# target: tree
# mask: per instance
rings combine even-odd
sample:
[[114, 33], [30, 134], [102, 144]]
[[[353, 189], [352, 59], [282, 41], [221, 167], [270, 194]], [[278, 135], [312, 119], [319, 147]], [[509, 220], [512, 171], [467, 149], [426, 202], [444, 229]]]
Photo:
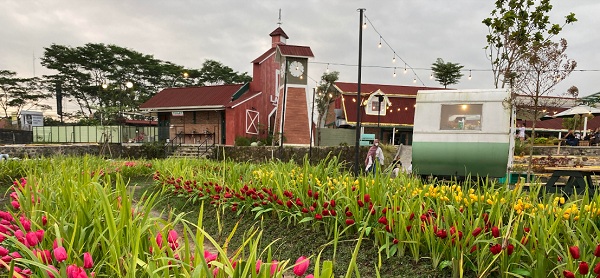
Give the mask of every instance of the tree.
[[445, 63], [443, 59], [439, 58], [433, 63], [431, 67], [435, 80], [445, 87], [446, 89], [448, 85], [457, 84], [462, 76], [461, 69], [464, 67], [457, 63], [453, 63], [449, 62]]
[[65, 99], [76, 102], [79, 107], [78, 111], [67, 116], [80, 118], [91, 118], [103, 123], [114, 123], [122, 119], [123, 113], [129, 111], [135, 112], [139, 106], [164, 88], [180, 86], [241, 83], [251, 80], [245, 73], [241, 75], [218, 62], [210, 60], [206, 61], [202, 69], [187, 69], [182, 66], [156, 59], [151, 55], [146, 55], [120, 46], [90, 43], [79, 47], [71, 47], [53, 44], [45, 49], [44, 55], [41, 59], [43, 65], [58, 72], [56, 74], [45, 76], [53, 87], [60, 85]]
[[[566, 54], [567, 42], [564, 38], [558, 43], [547, 41], [541, 43], [535, 42], [522, 55], [523, 59], [518, 60], [514, 65], [516, 76], [514, 85], [514, 89], [520, 93], [523, 99], [528, 101], [525, 103], [519, 102], [519, 98], [515, 99], [515, 103], [520, 112], [529, 111], [532, 123], [531, 130], [531, 142], [535, 142], [535, 129], [537, 121], [543, 116], [542, 106], [560, 106], [555, 103], [551, 105], [547, 104], [548, 100], [562, 100], [562, 98], [546, 98], [553, 91], [555, 86], [563, 80], [576, 68], [577, 64], [574, 60], [568, 59]], [[572, 87], [562, 95], [570, 94], [572, 98], [579, 90]], [[533, 155], [533, 148], [530, 148], [530, 162], [532, 161]], [[528, 172], [531, 172], [531, 163], [528, 163]]]
[[246, 72], [240, 74], [229, 67], [225, 66], [221, 63], [213, 60], [205, 60], [201, 69], [198, 74], [199, 82], [202, 86], [217, 85], [229, 84], [244, 83], [250, 82], [252, 79], [252, 77], [248, 76]]
[[491, 17], [484, 19], [483, 23], [488, 27], [489, 33], [486, 37], [487, 45], [485, 48], [487, 56], [491, 63], [494, 77], [494, 84], [496, 88], [503, 88], [515, 78], [514, 65], [521, 60], [529, 47], [538, 43], [548, 42], [553, 37], [559, 34], [565, 25], [578, 21], [573, 13], [566, 16], [563, 25], [551, 23], [548, 14], [553, 10], [549, 0], [531, 1], [533, 0], [496, 0], [496, 7], [491, 13]]
[[18, 116], [22, 111], [36, 107], [42, 109], [49, 109], [49, 105], [45, 105], [39, 102], [50, 96], [42, 90], [43, 84], [42, 80], [38, 78], [20, 78], [16, 77], [16, 72], [5, 70], [0, 70], [0, 108], [4, 113], [4, 117], [8, 117], [8, 110], [15, 110]]
[[335, 89], [334, 84], [339, 78], [339, 72], [335, 71], [328, 73], [324, 73], [321, 78], [320, 84], [318, 85], [316, 94], [315, 99], [315, 104], [317, 108], [318, 117], [317, 124], [317, 146], [320, 146], [321, 136], [321, 127], [325, 124], [323, 123], [327, 118], [328, 113], [330, 105], [339, 95], [339, 91]]

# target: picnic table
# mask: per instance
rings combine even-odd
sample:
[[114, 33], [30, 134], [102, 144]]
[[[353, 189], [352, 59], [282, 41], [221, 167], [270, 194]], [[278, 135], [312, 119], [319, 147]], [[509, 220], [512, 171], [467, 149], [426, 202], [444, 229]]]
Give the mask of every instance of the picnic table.
[[[582, 167], [545, 167], [545, 171], [552, 171], [552, 174], [548, 180], [545, 187], [547, 192], [561, 192], [568, 195], [571, 195], [576, 192], [579, 194], [583, 194], [588, 187], [591, 196], [594, 193], [595, 189], [592, 178], [593, 175], [600, 174], [600, 166], [584, 166]], [[567, 177], [567, 181], [563, 186], [555, 184], [562, 177]]]

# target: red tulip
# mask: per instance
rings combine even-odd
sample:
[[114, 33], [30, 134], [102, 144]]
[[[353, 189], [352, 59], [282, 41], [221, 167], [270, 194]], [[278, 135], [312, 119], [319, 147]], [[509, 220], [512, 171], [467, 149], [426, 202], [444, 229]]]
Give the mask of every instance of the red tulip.
[[569, 246], [569, 251], [571, 255], [574, 259], [579, 259], [580, 257], [580, 251], [578, 247], [579, 246], [571, 246], [570, 248]]
[[409, 221], [412, 221], [413, 220], [415, 216], [414, 212], [412, 213], [411, 213], [409, 217]]
[[389, 224], [388, 223], [388, 222], [385, 216], [383, 216], [379, 218], [378, 223], [385, 225]]
[[352, 215], [353, 215], [351, 211], [346, 211], [345, 214], [347, 217], [352, 217]]
[[359, 207], [363, 207], [364, 205], [364, 204], [360, 199], [359, 201], [358, 199], [357, 204]]
[[600, 262], [598, 262], [593, 269], [593, 271], [595, 274], [599, 274], [600, 276]]
[[335, 207], [336, 203], [336, 201], [335, 200], [331, 200], [330, 202], [330, 206], [333, 207]]
[[440, 229], [436, 232], [436, 236], [441, 237], [439, 238], [445, 239], [447, 237], [447, 233], [444, 229]]
[[478, 227], [474, 229], [472, 233], [472, 236], [474, 237], [478, 236], [481, 233], [482, 229], [481, 227]]
[[352, 219], [346, 219], [345, 221], [346, 225], [350, 226], [351, 225], [355, 223], [356, 222]]
[[492, 230], [492, 236], [496, 238], [500, 236], [500, 232], [498, 227], [497, 226], [493, 226], [491, 230]]
[[473, 245], [470, 250], [470, 253], [472, 253], [476, 251], [477, 249], [477, 245]]
[[399, 242], [399, 240], [395, 238], [393, 240], [393, 244], [398, 244]]
[[89, 252], [85, 252], [84, 254], [83, 263], [84, 261], [83, 267], [87, 269], [89, 269], [93, 267], [93, 260], [91, 254]]
[[567, 278], [575, 278], [575, 274], [567, 270], [564, 270], [563, 273], [564, 277]]
[[369, 194], [365, 194], [364, 197], [364, 202], [367, 203], [371, 203], [371, 199]]
[[508, 244], [507, 249], [506, 247], [507, 251], [507, 254], [510, 255], [513, 253], [514, 249], [514, 245], [512, 244]]
[[525, 233], [529, 233], [530, 232], [530, 228], [529, 227], [525, 227], [523, 228]]
[[409, 225], [407, 226], [406, 227], [406, 231], [409, 232], [411, 231], [412, 227], [413, 226]]
[[495, 255], [500, 253], [502, 250], [502, 248], [500, 244], [497, 244], [490, 246], [490, 252]]
[[309, 266], [309, 259], [303, 256], [302, 256], [298, 258], [293, 268], [293, 271], [295, 275], [299, 276], [303, 276], [304, 274], [307, 270]]
[[600, 244], [598, 245], [597, 245], [593, 253], [596, 257], [600, 257]]
[[64, 247], [60, 246], [53, 250], [53, 254], [56, 261], [58, 262], [62, 262], [66, 260], [67, 258], [67, 253]]
[[581, 275], [585, 275], [588, 274], [589, 270], [589, 266], [587, 262], [583, 261], [579, 263], [579, 269], [578, 267], [579, 272]]
[[322, 220], [323, 218], [324, 217], [320, 214], [316, 214], [315, 217], [316, 220]]

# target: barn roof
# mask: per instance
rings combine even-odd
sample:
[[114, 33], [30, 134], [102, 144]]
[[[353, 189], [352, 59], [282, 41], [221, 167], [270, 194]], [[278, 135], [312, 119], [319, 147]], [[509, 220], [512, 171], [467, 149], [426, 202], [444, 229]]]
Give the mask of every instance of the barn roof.
[[219, 109], [223, 109], [234, 100], [242, 96], [248, 89], [247, 84], [235, 84], [231, 85], [224, 85], [212, 86], [194, 87], [170, 88], [164, 89], [140, 106], [140, 110], [161, 110], [194, 108], [195, 109], [202, 108]]

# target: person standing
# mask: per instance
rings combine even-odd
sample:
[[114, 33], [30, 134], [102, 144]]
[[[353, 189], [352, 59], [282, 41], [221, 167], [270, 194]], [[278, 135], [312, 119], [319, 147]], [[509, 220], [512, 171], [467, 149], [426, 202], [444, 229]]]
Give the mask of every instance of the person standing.
[[365, 162], [366, 166], [365, 171], [367, 172], [371, 172], [375, 173], [378, 164], [381, 166], [385, 165], [384, 164], [384, 157], [382, 149], [379, 146], [379, 139], [374, 139], [373, 144], [369, 150], [366, 157]]

